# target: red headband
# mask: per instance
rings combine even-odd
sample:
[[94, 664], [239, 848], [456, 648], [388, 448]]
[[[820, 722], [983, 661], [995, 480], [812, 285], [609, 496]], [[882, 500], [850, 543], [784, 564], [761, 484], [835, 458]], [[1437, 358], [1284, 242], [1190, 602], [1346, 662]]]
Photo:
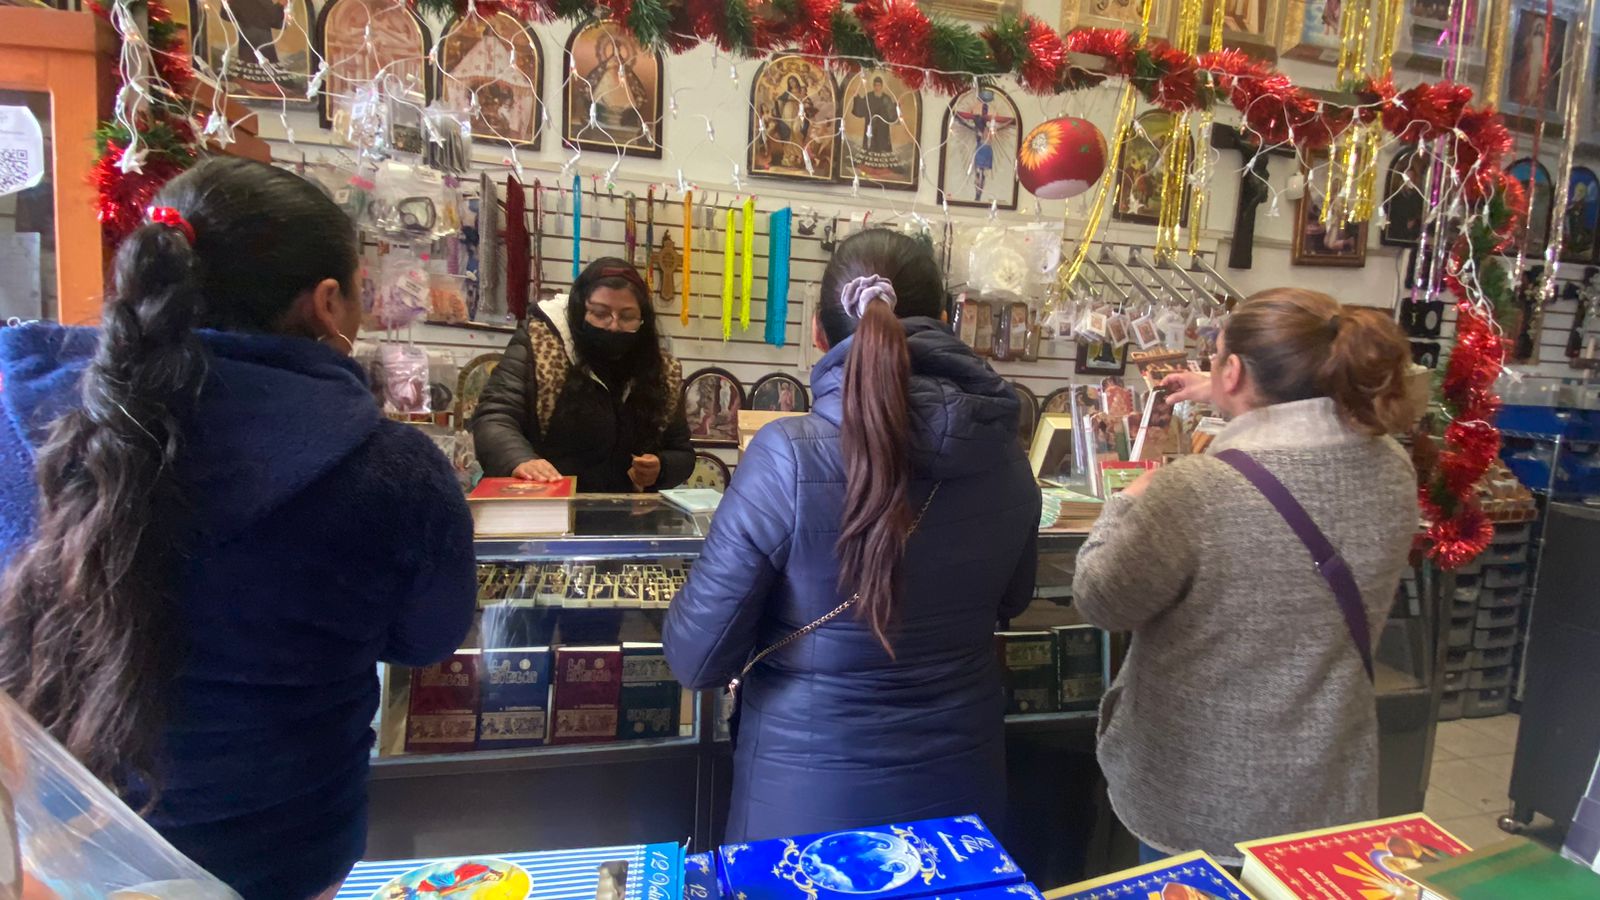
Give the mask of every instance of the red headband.
[[151, 207], [146, 214], [150, 222], [179, 230], [185, 237], [191, 246], [196, 242], [195, 230], [176, 208], [168, 207]]
[[645, 302], [649, 301], [650, 292], [643, 279], [636, 269], [631, 266], [623, 267], [604, 267], [593, 276], [596, 281], [608, 278], [623, 278], [636, 288]]

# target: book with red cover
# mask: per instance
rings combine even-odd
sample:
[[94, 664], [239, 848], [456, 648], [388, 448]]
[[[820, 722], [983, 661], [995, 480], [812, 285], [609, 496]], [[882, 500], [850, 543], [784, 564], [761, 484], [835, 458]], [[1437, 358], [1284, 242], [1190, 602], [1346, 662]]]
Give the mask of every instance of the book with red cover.
[[598, 647], [557, 647], [555, 657], [554, 691], [552, 702], [553, 720], [551, 744], [565, 744], [613, 741], [617, 738], [622, 677], [622, 648], [618, 646]]
[[1245, 861], [1241, 877], [1246, 887], [1262, 900], [1295, 900], [1302, 897], [1315, 897], [1321, 900], [1373, 900], [1377, 898], [1416, 898], [1420, 890], [1408, 875], [1426, 864], [1469, 853], [1470, 848], [1421, 813], [1238, 844]]
[[568, 476], [558, 481], [550, 482], [529, 481], [512, 478], [483, 478], [468, 498], [474, 521], [475, 533], [480, 537], [523, 537], [570, 533], [572, 501], [576, 495], [576, 477]]
[[412, 669], [404, 748], [408, 752], [460, 752], [474, 750], [476, 741], [479, 695], [478, 686], [478, 650], [462, 650], [437, 664]]

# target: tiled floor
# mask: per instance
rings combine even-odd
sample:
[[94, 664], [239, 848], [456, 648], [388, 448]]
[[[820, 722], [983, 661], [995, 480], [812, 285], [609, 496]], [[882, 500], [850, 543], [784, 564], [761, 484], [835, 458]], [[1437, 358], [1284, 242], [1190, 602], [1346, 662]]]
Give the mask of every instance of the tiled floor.
[[1509, 811], [1508, 790], [1520, 718], [1515, 713], [1484, 719], [1463, 719], [1439, 723], [1425, 810], [1433, 819], [1470, 846], [1484, 847], [1506, 838], [1497, 825], [1497, 819]]

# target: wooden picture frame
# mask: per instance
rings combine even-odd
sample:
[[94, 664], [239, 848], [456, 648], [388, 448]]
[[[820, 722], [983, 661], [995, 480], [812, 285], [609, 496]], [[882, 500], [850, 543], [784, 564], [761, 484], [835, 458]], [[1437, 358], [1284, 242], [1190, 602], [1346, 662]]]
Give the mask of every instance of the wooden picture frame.
[[1073, 413], [1073, 404], [1074, 386], [1068, 386], [1051, 391], [1039, 405], [1039, 415], [1041, 416], [1047, 413]]
[[482, 393], [494, 371], [505, 356], [499, 351], [477, 356], [462, 367], [458, 375], [452, 411], [457, 429], [464, 430], [469, 427]]
[[489, 15], [457, 16], [445, 29], [438, 43], [435, 94], [453, 109], [479, 110], [471, 115], [471, 134], [474, 141], [484, 141], [537, 151], [541, 149], [546, 112], [543, 94], [545, 65], [542, 43], [532, 28], [502, 10]]
[[[1446, 56], [1446, 49], [1440, 45], [1440, 37], [1451, 29], [1452, 0], [1404, 0], [1405, 5], [1396, 54], [1397, 61], [1402, 61], [1410, 68], [1437, 73], [1441, 62]], [[1462, 61], [1475, 71], [1485, 63], [1489, 36], [1493, 30], [1497, 6], [1510, 0], [1457, 0], [1465, 12], [1466, 33], [1459, 49]]]
[[1568, 202], [1563, 214], [1565, 222], [1561, 261], [1590, 264], [1600, 258], [1600, 206], [1600, 180], [1589, 166], [1574, 166], [1571, 173]]
[[[309, 106], [313, 101], [306, 95], [317, 65], [321, 44], [313, 41], [319, 18], [310, 0], [228, 0], [226, 7], [221, 0], [182, 0], [170, 6], [175, 24], [186, 29], [197, 73], [219, 73], [226, 84], [228, 98], [248, 102], [288, 103], [293, 107]], [[223, 60], [231, 49], [227, 72], [221, 72]], [[265, 68], [257, 60], [257, 48], [269, 67]]]
[[1325, 187], [1326, 178], [1319, 169], [1325, 170], [1325, 164], [1305, 170], [1305, 194], [1296, 202], [1295, 225], [1293, 234], [1291, 264], [1305, 266], [1355, 268], [1365, 267], [1369, 223], [1363, 222], [1353, 224], [1321, 223], [1321, 194]]
[[1121, 376], [1125, 371], [1127, 364], [1128, 345], [1114, 346], [1108, 341], [1098, 341], [1090, 343], [1078, 342], [1074, 372], [1079, 375]]
[[921, 94], [907, 85], [889, 69], [862, 69], [860, 73], [847, 79], [841, 87], [840, 114], [845, 122], [836, 181], [848, 184], [858, 181], [863, 186], [915, 192], [920, 184], [921, 154], [920, 136], [923, 114]]
[[[406, 87], [404, 101], [420, 109], [431, 101], [431, 80], [427, 66], [431, 37], [424, 20], [408, 5], [391, 3], [386, 0], [330, 0], [318, 16], [315, 42], [320, 57], [330, 65], [322, 85], [319, 107], [320, 124], [348, 143], [351, 139], [352, 113], [348, 99], [361, 86], [371, 81], [381, 71], [400, 80]], [[339, 61], [356, 60], [355, 67]], [[390, 92], [384, 91], [387, 98], [398, 99]]]
[[[1223, 4], [1223, 46], [1266, 60], [1276, 60], [1285, 4], [1278, 0], [1211, 0], [1202, 7], [1199, 29], [1199, 46], [1203, 48], [1209, 46], [1212, 16], [1217, 3]], [[1169, 15], [1171, 22], [1170, 33], [1175, 34], [1182, 4], [1175, 3]]]
[[[1286, 0], [1279, 44], [1281, 55], [1291, 58], [1313, 61], [1333, 61], [1337, 59], [1340, 43], [1339, 12], [1342, 0]], [[1393, 3], [1399, 0], [1386, 0]]]
[[[1551, 231], [1553, 198], [1553, 181], [1548, 169], [1541, 162], [1537, 162], [1528, 157], [1523, 157], [1510, 164], [1505, 171], [1522, 185], [1528, 202], [1527, 229], [1523, 238], [1523, 251], [1525, 255], [1532, 256], [1543, 253], [1548, 243]], [[1518, 251], [1514, 240], [1506, 247], [1505, 254], [1512, 255]]]
[[758, 69], [751, 86], [747, 171], [754, 176], [831, 184], [836, 178], [843, 141], [839, 134], [840, 91], [836, 80], [826, 67], [807, 57], [786, 52], [769, 58]]
[[1422, 193], [1430, 160], [1426, 155], [1418, 155], [1414, 149], [1403, 149], [1395, 154], [1385, 172], [1381, 206], [1385, 214], [1385, 221], [1378, 232], [1381, 245], [1397, 247], [1416, 247], [1419, 243], [1427, 210], [1427, 201]]
[[797, 377], [784, 373], [772, 373], [756, 381], [749, 393], [748, 409], [758, 411], [791, 412], [805, 413], [810, 411], [810, 398], [806, 387]]
[[713, 367], [698, 370], [684, 380], [682, 387], [682, 401], [693, 445], [716, 447], [738, 447], [738, 412], [747, 407], [745, 391], [736, 377], [726, 370]]
[[[1582, 112], [1580, 142], [1591, 147], [1600, 146], [1600, 90], [1592, 90], [1589, 95], [1589, 107]], [[1590, 64], [1590, 74], [1600, 73], [1600, 36], [1595, 36], [1588, 51], [1591, 55]]]
[[998, 87], [985, 85], [964, 91], [952, 98], [945, 111], [940, 151], [937, 192], [940, 201], [954, 207], [989, 208], [992, 204], [999, 210], [1017, 210], [1020, 197], [1020, 183], [1015, 175], [1023, 137], [1021, 113], [1013, 99]]
[[[1153, 225], [1158, 224], [1164, 171], [1161, 167], [1166, 146], [1171, 140], [1177, 120], [1176, 114], [1160, 109], [1153, 109], [1140, 114], [1122, 137], [1123, 147], [1119, 155], [1111, 217], [1118, 221]], [[1186, 156], [1185, 191], [1179, 226], [1187, 228], [1190, 211], [1190, 202], [1187, 177], [1193, 168], [1194, 150], [1192, 134], [1184, 134], [1191, 152]]]
[[[563, 56], [563, 86], [562, 141], [566, 147], [652, 159], [662, 158], [665, 63], [662, 54], [641, 46], [625, 26], [611, 19], [590, 20], [574, 29], [567, 42]], [[632, 97], [647, 98], [646, 109], [616, 102]]]

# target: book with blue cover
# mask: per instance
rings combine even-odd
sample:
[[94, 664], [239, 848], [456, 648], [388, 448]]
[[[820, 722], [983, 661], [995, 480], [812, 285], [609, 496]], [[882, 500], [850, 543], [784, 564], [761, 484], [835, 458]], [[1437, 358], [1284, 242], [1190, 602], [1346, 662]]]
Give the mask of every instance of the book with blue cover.
[[480, 657], [482, 670], [480, 675], [481, 707], [477, 745], [482, 750], [510, 749], [543, 745], [547, 735], [551, 655], [550, 647], [519, 648], [484, 650]]
[[1193, 852], [1162, 861], [1054, 890], [1049, 893], [1049, 900], [1172, 900], [1252, 900], [1251, 895], [1208, 855], [1202, 852]]
[[1023, 873], [978, 816], [963, 816], [816, 834], [744, 844], [724, 845], [719, 851], [719, 865], [727, 890], [740, 900], [842, 900], [870, 895], [886, 900], [956, 896], [976, 889], [1024, 882]]
[[684, 900], [722, 900], [723, 895], [717, 873], [717, 868], [712, 854], [708, 852], [688, 855], [685, 859], [684, 868]]
[[1043, 900], [1043, 896], [1033, 884], [1028, 882], [958, 891], [939, 895], [928, 900]]
[[334, 900], [433, 900], [444, 896], [454, 900], [682, 900], [684, 848], [677, 844], [652, 844], [521, 853], [489, 854], [464, 857], [357, 863], [336, 895]]

